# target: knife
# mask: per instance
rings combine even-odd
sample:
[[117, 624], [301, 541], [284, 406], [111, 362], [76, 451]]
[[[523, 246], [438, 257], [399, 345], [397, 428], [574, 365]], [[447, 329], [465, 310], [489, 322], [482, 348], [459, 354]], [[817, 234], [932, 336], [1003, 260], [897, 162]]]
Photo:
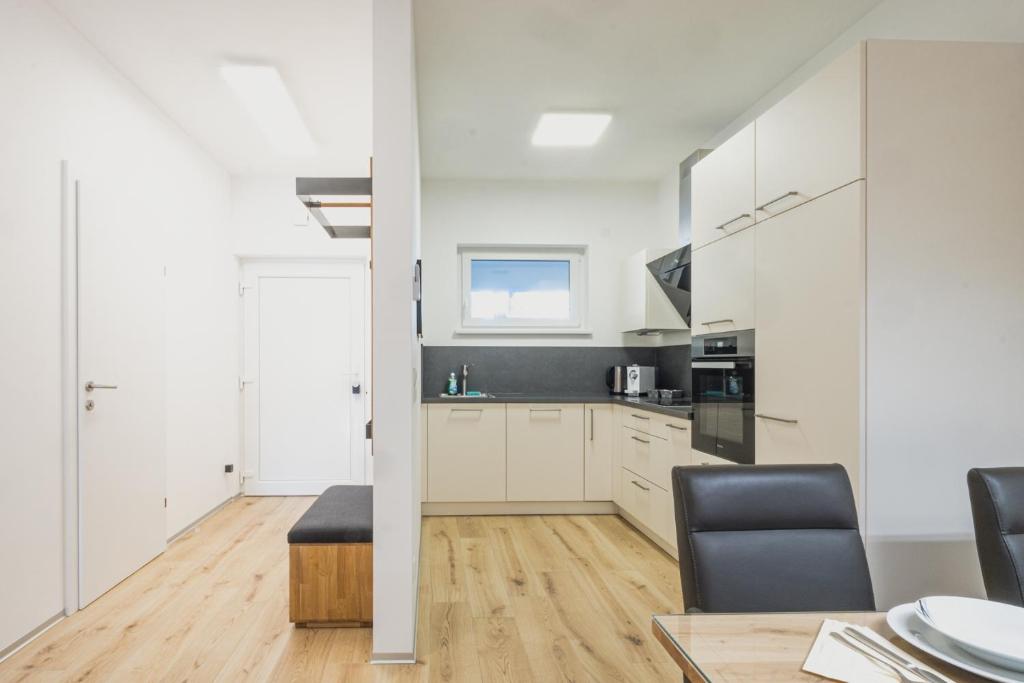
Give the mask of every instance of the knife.
[[869, 648], [877, 654], [932, 683], [949, 683], [949, 679], [943, 677], [934, 672], [919, 665], [888, 648], [882, 646], [856, 629], [848, 626], [844, 628], [843, 633]]

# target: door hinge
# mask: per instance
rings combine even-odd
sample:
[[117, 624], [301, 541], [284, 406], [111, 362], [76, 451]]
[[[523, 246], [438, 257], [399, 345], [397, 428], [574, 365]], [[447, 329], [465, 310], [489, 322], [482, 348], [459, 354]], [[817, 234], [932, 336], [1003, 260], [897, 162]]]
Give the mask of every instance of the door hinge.
[[373, 439], [373, 423], [372, 419], [366, 423], [365, 430], [365, 439]]
[[244, 296], [245, 290], [253, 289], [253, 286], [247, 286], [240, 282], [238, 284], [238, 293], [239, 297]]
[[167, 499], [168, 498], [164, 497], [164, 508], [167, 508]]

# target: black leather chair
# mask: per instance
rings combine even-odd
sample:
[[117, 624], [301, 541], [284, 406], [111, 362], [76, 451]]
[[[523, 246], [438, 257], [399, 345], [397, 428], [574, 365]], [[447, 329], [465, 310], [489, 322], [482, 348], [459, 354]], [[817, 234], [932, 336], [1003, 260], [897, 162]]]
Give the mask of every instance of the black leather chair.
[[967, 479], [975, 530], [977, 549], [987, 596], [991, 600], [1024, 607], [1024, 467], [976, 468], [968, 472]]
[[849, 478], [841, 465], [721, 466], [673, 467], [672, 474], [680, 568], [685, 608], [690, 612], [874, 611], [876, 605]]

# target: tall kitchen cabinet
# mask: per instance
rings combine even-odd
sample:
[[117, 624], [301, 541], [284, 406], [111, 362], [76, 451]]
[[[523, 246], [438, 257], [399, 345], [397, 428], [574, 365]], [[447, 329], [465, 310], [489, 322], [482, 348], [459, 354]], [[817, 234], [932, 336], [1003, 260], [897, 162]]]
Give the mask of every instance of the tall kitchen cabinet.
[[[1024, 174], [1024, 45], [870, 40], [848, 51], [753, 123], [754, 223], [709, 242], [698, 243], [696, 224], [693, 262], [694, 334], [729, 330], [698, 328], [701, 317], [742, 318], [752, 309], [756, 348], [756, 463], [842, 463], [850, 473], [880, 609], [927, 594], [983, 595], [964, 476], [971, 467], [1024, 465], [1018, 395], [1024, 379], [1024, 315], [1024, 230], [1022, 226]], [[704, 200], [713, 206], [746, 206], [747, 197], [722, 198], [721, 194], [749, 192], [736, 182], [707, 183], [702, 191], [720, 195], [704, 199], [696, 192], [703, 165], [716, 158], [717, 150], [693, 167], [695, 216]], [[732, 271], [722, 267], [722, 247], [745, 235], [752, 246], [734, 242]], [[750, 146], [746, 128], [737, 146], [722, 145], [728, 159]], [[737, 296], [736, 282], [751, 281], [749, 300]], [[918, 571], [924, 557], [930, 572]]]

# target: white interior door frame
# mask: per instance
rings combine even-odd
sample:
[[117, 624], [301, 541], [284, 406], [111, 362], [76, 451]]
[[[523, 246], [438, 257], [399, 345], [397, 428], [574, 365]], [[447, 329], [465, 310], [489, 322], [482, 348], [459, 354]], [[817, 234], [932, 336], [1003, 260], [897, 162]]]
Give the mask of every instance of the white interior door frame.
[[295, 257], [239, 256], [239, 285], [240, 365], [239, 369], [240, 407], [240, 458], [243, 495], [267, 495], [252, 492], [252, 487], [246, 485], [253, 480], [254, 470], [259, 464], [251, 446], [257, 441], [258, 419], [254, 405], [254, 395], [246, 392], [256, 383], [248, 363], [246, 344], [251, 335], [258, 332], [252, 326], [256, 325], [258, 316], [251, 310], [247, 312], [253, 301], [247, 297], [257, 292], [258, 282], [249, 274], [262, 268], [273, 270], [278, 277], [316, 277], [316, 273], [326, 274], [334, 266], [358, 267], [361, 274], [362, 296], [362, 341], [361, 366], [356, 373], [361, 387], [361, 399], [356, 403], [357, 412], [352, 422], [358, 440], [353, 444], [352, 457], [360, 457], [361, 480], [368, 484], [372, 483], [372, 462], [370, 441], [362, 437], [366, 422], [371, 419], [372, 401], [372, 379], [370, 371], [371, 335], [370, 279], [369, 259], [364, 257]]

